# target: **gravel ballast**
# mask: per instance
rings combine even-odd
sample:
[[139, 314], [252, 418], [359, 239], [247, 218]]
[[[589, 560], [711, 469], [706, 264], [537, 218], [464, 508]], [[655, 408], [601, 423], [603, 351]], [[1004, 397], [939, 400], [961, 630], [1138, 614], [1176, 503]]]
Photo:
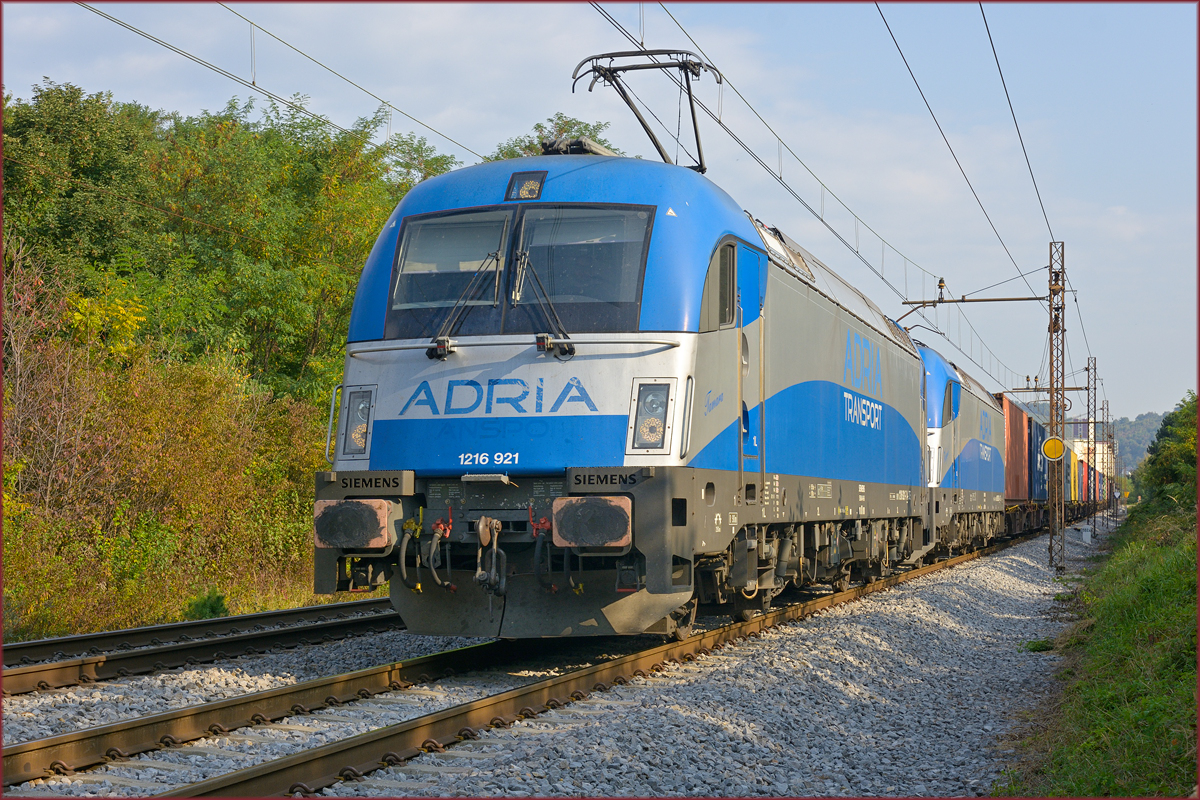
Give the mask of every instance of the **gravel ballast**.
[[3, 741], [6, 745], [224, 699], [461, 647], [488, 640], [467, 638], [418, 636], [397, 630], [215, 662], [205, 665], [52, 690], [3, 698]]
[[[1046, 566], [1046, 536], [831, 610], [712, 654], [505, 729], [484, 731], [482, 739], [325, 789], [325, 795], [426, 796], [527, 795], [747, 796], [752, 795], [981, 795], [1000, 777], [1008, 753], [997, 746], [1025, 711], [1049, 690], [1058, 657], [1052, 652], [1028, 652], [1024, 643], [1054, 637], [1068, 621], [1056, 611], [1053, 595], [1063, 589]], [[481, 641], [417, 636], [394, 632], [95, 686], [4, 699], [6, 743], [228, 697]], [[357, 714], [353, 705], [285, 722], [319, 730], [254, 729], [202, 741], [190, 756], [183, 747], [142, 757], [171, 762], [154, 773], [115, 765], [70, 779], [53, 778], [20, 787], [23, 792], [81, 795], [143, 795], [302, 750], [492, 693], [539, 677], [534, 673], [468, 675], [428, 685], [413, 706], [380, 703]], [[1068, 530], [1068, 562], [1074, 571], [1098, 544], [1083, 545], [1080, 528]]]
[[[711, 796], [798, 795], [978, 796], [987, 794], [1002, 772], [1008, 753], [998, 749], [999, 740], [1050, 688], [1058, 655], [1024, 650], [1026, 642], [1054, 637], [1067, 623], [1052, 597], [1063, 589], [1046, 565], [1048, 538], [1044, 536], [1005, 551], [830, 610], [650, 678], [619, 687], [506, 730], [490, 730], [471, 747], [472, 757], [423, 756], [407, 765], [371, 773], [373, 781], [341, 783], [324, 791], [324, 795], [420, 795], [424, 796], [541, 795]], [[1083, 545], [1081, 528], [1068, 529], [1068, 561], [1076, 570], [1097, 545]]]

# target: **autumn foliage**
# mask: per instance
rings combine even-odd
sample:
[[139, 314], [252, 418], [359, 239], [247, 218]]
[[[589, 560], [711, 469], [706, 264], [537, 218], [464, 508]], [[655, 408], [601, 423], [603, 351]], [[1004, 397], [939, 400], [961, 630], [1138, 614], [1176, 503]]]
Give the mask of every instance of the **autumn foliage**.
[[[185, 117], [47, 81], [33, 88], [30, 101], [3, 97], [4, 399], [4, 634], [6, 641], [168, 621], [192, 614], [249, 611], [311, 602], [311, 527], [313, 472], [322, 468], [329, 392], [340, 381], [348, 321], [359, 273], [383, 224], [409, 187], [459, 164], [414, 134], [382, 135], [388, 121], [383, 109], [342, 132], [302, 112], [303, 96], [286, 108], [231, 100], [223, 110]], [[520, 142], [526, 149], [544, 132], [599, 135], [604, 128], [557, 114]]]

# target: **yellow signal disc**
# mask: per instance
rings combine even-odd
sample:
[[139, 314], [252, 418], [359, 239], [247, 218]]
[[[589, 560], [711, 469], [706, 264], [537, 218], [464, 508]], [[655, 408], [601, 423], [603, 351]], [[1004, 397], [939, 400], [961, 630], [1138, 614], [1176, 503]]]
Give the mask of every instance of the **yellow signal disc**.
[[1049, 460], [1056, 461], [1062, 458], [1065, 452], [1065, 446], [1063, 440], [1057, 437], [1050, 437], [1045, 440], [1041, 448], [1044, 456]]

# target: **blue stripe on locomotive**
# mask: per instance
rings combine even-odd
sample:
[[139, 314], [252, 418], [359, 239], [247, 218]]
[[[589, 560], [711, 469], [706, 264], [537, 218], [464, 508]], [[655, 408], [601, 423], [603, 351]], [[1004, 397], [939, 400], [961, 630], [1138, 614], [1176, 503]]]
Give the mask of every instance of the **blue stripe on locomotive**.
[[567, 465], [585, 465], [591, 467], [618, 467], [624, 465], [627, 418], [623, 415], [524, 417], [519, 416], [381, 420], [375, 421], [370, 466], [371, 470], [412, 469], [424, 476], [455, 476], [463, 473], [458, 458], [462, 452], [487, 453], [494, 459], [496, 453], [520, 453], [520, 463], [495, 469], [512, 475], [531, 474], [560, 471]]
[[[754, 244], [761, 239], [738, 204], [714, 183], [692, 170], [646, 160], [590, 156], [545, 156], [483, 163], [422, 181], [409, 191], [388, 220], [365, 265], [353, 305], [348, 336], [349, 343], [383, 339], [385, 316], [398, 235], [404, 217], [453, 209], [509, 204], [503, 200], [511, 174], [523, 171], [547, 171], [542, 193], [536, 203], [604, 203], [657, 206], [646, 266], [639, 328], [643, 331], [698, 331], [702, 289], [712, 252], [719, 238], [731, 234]], [[745, 324], [758, 317], [758, 309], [751, 304], [745, 310]]]
[[[970, 439], [965, 444], [946, 473], [946, 479], [940, 484], [943, 488], [960, 489], [968, 491], [982, 491], [1003, 494], [1005, 481], [1003, 460], [997, 448], [991, 447], [977, 439]], [[982, 456], [985, 447], [990, 447], [990, 459], [986, 459]]]
[[[1005, 487], [1003, 450], [972, 436], [966, 439], [953, 461], [946, 469], [939, 484], [944, 488], [989, 492], [1003, 494]], [[922, 346], [918, 348], [926, 373], [927, 397], [927, 423], [930, 428], [943, 428], [944, 400], [947, 384], [954, 383], [961, 387], [962, 382], [955, 367], [939, 353], [931, 348]], [[960, 388], [960, 408], [964, 398], [974, 397], [968, 388]], [[958, 424], [961, 433], [964, 417], [960, 416], [953, 424]]]
[[[896, 485], [919, 485], [921, 481], [921, 446], [916, 432], [900, 412], [887, 404], [883, 405], [880, 429], [875, 429], [845, 421], [845, 386], [825, 381], [811, 381], [789, 386], [767, 399], [767, 425], [766, 470], [771, 473]], [[736, 470], [740, 422], [735, 420], [688, 462], [690, 467]], [[759, 407], [750, 410], [749, 430], [758, 430]], [[756, 462], [750, 461], [747, 468], [757, 472]]]

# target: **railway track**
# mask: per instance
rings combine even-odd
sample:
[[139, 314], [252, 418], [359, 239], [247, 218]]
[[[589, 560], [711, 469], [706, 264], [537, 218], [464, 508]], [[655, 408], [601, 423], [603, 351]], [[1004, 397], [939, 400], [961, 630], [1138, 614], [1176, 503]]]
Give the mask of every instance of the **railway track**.
[[390, 601], [384, 598], [247, 615], [12, 644], [4, 646], [3, 694], [14, 695], [163, 670], [281, 647], [311, 644], [343, 637], [403, 627], [402, 619], [391, 609]]
[[[661, 671], [666, 663], [694, 660], [697, 656], [792, 621], [1025, 541], [1034, 534], [876, 581], [871, 584], [774, 610], [745, 622], [729, 624], [679, 642], [657, 646], [396, 723], [194, 783], [177, 786], [161, 796], [272, 795], [315, 792], [342, 780], [357, 780], [372, 771], [474, 738], [480, 728], [507, 726], [519, 719], [531, 718], [639, 676]], [[131, 759], [135, 754], [180, 749], [186, 742], [231, 732], [253, 741], [255, 728], [290, 728], [309, 714], [351, 714], [356, 703], [375, 709], [380, 703], [400, 702], [407, 687], [446, 675], [487, 668], [521, 657], [522, 643], [499, 641], [158, 715], [14, 745], [4, 750], [4, 783], [9, 786], [51, 774], [95, 766], [140, 768], [151, 763]], [[273, 720], [295, 718], [289, 725], [278, 726]]]

